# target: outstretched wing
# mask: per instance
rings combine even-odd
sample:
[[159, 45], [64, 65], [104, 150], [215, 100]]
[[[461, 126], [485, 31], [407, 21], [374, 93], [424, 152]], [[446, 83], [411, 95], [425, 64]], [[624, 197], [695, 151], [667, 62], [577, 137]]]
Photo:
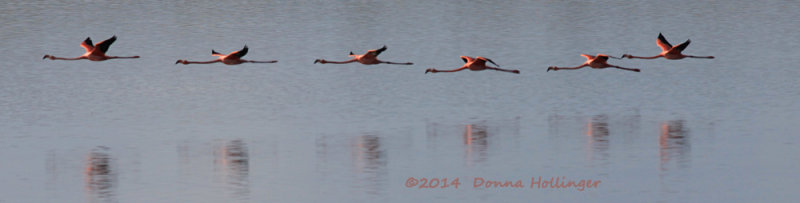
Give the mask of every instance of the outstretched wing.
[[105, 53], [106, 53], [111, 44], [115, 42], [116, 38], [116, 36], [112, 36], [112, 37], [99, 43], [95, 46], [97, 50], [98, 48], [100, 52]]
[[232, 55], [236, 56], [240, 58], [246, 55], [248, 51], [248, 48], [245, 44], [244, 48], [238, 51], [233, 52], [229, 55]]
[[496, 66], [500, 67], [499, 65], [494, 62], [490, 59], [484, 57], [478, 56], [477, 59], [480, 60], [487, 61], [495, 65]]
[[469, 62], [474, 60], [476, 59], [466, 56], [460, 56], [460, 57], [464, 62], [465, 63], [469, 63]]
[[683, 43], [682, 43], [678, 45], [673, 49], [675, 49], [679, 51], [683, 51], [690, 43], [691, 41], [689, 38], [688, 40]]
[[582, 54], [580, 55], [584, 57], [588, 59], [586, 60], [591, 60], [595, 58], [595, 56], [586, 54]]
[[212, 49], [211, 53], [213, 53], [210, 55], [215, 56], [226, 56], [222, 54], [221, 53], [217, 52], [216, 51]]
[[91, 52], [94, 48], [93, 42], [91, 41], [90, 37], [87, 37], [81, 44], [82, 47], [86, 49], [87, 52]]
[[606, 62], [609, 58], [609, 56], [604, 54], [599, 54], [595, 57], [594, 61], [599, 62]]
[[672, 46], [665, 38], [660, 32], [658, 37], [657, 44], [662, 50], [663, 51], [671, 50]]
[[370, 50], [366, 53], [370, 54], [370, 53], [376, 56], [377, 56], [387, 49], [386, 45], [385, 44], [382, 48], [375, 50]]

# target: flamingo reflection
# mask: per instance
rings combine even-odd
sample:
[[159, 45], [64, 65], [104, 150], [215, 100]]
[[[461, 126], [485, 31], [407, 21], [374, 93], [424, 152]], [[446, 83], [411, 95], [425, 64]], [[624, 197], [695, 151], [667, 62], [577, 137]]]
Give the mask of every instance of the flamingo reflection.
[[86, 167], [84, 171], [86, 184], [85, 188], [90, 195], [92, 199], [96, 199], [105, 202], [114, 202], [114, 197], [113, 190], [116, 184], [116, 175], [113, 166], [113, 160], [108, 152], [109, 148], [107, 147], [101, 146], [92, 150], [89, 154], [86, 161]]
[[237, 140], [233, 140], [222, 146], [217, 152], [217, 156], [215, 163], [222, 166], [224, 172], [226, 181], [231, 187], [233, 191], [233, 196], [240, 199], [247, 199], [249, 196], [249, 158], [248, 149], [245, 142], [238, 139]]
[[[486, 125], [469, 124], [465, 126], [464, 141], [465, 146], [466, 144], [466, 158], [468, 161], [468, 163], [477, 162], [481, 162], [485, 161], [487, 156], [488, 143], [488, 139], [489, 134]], [[473, 158], [473, 153], [477, 152], [478, 158]]]
[[601, 160], [607, 160], [609, 156], [608, 152], [609, 146], [609, 136], [610, 134], [608, 120], [608, 116], [604, 115], [598, 115], [593, 117], [587, 125], [587, 131], [586, 133], [588, 137], [588, 146], [591, 150], [589, 152], [589, 159], [592, 160], [598, 159], [594, 155], [599, 155]]
[[353, 154], [354, 164], [356, 165], [356, 169], [360, 172], [367, 172], [374, 171], [385, 165], [385, 151], [381, 147], [380, 137], [373, 135], [358, 136], [353, 142], [354, 149]]
[[688, 152], [690, 148], [688, 136], [688, 131], [685, 127], [683, 120], [671, 120], [673, 121], [668, 121], [661, 124], [661, 130], [659, 138], [659, 148], [660, 166], [661, 170], [666, 170], [671, 160], [677, 159], [679, 165], [682, 166], [688, 161]]
[[375, 135], [363, 135], [355, 138], [352, 142], [352, 158], [360, 186], [366, 188], [367, 193], [374, 195], [378, 194], [380, 191], [382, 183], [385, 182], [386, 164], [386, 153], [381, 144], [381, 138]]

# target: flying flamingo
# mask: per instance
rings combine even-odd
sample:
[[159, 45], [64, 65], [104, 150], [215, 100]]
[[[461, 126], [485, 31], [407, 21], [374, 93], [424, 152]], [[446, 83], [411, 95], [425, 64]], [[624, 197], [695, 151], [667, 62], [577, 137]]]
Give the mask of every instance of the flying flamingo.
[[348, 57], [352, 57], [353, 59], [345, 61], [329, 61], [322, 59], [316, 59], [313, 64], [319, 63], [323, 64], [327, 63], [340, 64], [345, 64], [354, 62], [358, 62], [365, 65], [371, 65], [383, 63], [389, 64], [402, 65], [414, 65], [411, 62], [401, 63], [385, 61], [378, 60], [376, 57], [388, 48], [384, 45], [382, 48], [375, 50], [368, 50], [365, 54], [361, 55], [356, 55], [351, 51]]
[[81, 46], [86, 49], [86, 53], [78, 57], [72, 58], [67, 58], [57, 57], [50, 55], [46, 55], [41, 59], [62, 60], [75, 60], [86, 59], [92, 61], [102, 61], [110, 59], [124, 59], [139, 58], [139, 56], [108, 56], [105, 54], [112, 43], [116, 40], [116, 36], [112, 36], [112, 37], [97, 44], [98, 45], [93, 45], [91, 40], [88, 36], [81, 44]]
[[245, 63], [274, 63], [278, 62], [277, 60], [265, 61], [259, 61], [245, 60], [240, 58], [246, 55], [248, 51], [248, 48], [245, 44], [244, 48], [238, 51], [231, 52], [230, 54], [226, 55], [221, 54], [212, 49], [212, 56], [218, 56], [219, 58], [214, 60], [208, 61], [195, 61], [181, 60], [177, 60], [175, 64], [181, 63], [185, 65], [190, 64], [207, 64], [221, 62], [227, 65], [235, 65]]
[[579, 69], [588, 66], [592, 68], [598, 69], [602, 69], [611, 67], [631, 71], [640, 72], [640, 70], [638, 69], [626, 68], [614, 65], [607, 64], [608, 55], [603, 54], [599, 54], [595, 56], [585, 54], [581, 54], [581, 56], [586, 57], [587, 61], [581, 65], [576, 67], [560, 67], [552, 66], [547, 69], [548, 73], [551, 70], [557, 71], [560, 70], [570, 70]]
[[[466, 56], [459, 56], [466, 63], [461, 67], [456, 69], [450, 70], [438, 70], [433, 68], [427, 69], [425, 73], [432, 72], [430, 73], [445, 72], [455, 72], [463, 70], [468, 69], [472, 71], [480, 71], [488, 69], [493, 70], [507, 72], [518, 74], [521, 72], [518, 70], [512, 70], [497, 68], [500, 67], [496, 63], [489, 59], [479, 56], [475, 58], [470, 57]], [[487, 66], [486, 64], [487, 61], [499, 67], [495, 67]]]
[[647, 59], [653, 59], [657, 58], [662, 57], [673, 60], [685, 58], [687, 57], [692, 58], [700, 58], [713, 59], [715, 56], [699, 56], [685, 55], [681, 53], [690, 43], [691, 41], [690, 39], [676, 46], [672, 46], [665, 38], [660, 32], [659, 34], [657, 44], [663, 51], [658, 55], [650, 57], [646, 57], [634, 56], [629, 54], [625, 54], [621, 57], [625, 58], [626, 57], [630, 59], [634, 58]]

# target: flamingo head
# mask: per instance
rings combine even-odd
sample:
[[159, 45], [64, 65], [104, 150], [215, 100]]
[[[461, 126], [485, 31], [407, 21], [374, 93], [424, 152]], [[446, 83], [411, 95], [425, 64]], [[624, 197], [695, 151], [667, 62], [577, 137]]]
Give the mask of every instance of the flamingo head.
[[438, 71], [438, 70], [431, 68], [430, 68], [426, 70], [425, 74], [429, 73], [429, 72], [433, 73], [437, 73]]

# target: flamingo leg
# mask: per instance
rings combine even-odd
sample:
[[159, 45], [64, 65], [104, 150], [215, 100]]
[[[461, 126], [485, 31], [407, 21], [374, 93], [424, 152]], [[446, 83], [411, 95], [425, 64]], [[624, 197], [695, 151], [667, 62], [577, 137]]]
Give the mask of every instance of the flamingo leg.
[[640, 69], [632, 68], [626, 68], [618, 66], [612, 66], [614, 65], [608, 67], [612, 67], [615, 68], [629, 71], [640, 72]]
[[379, 63], [391, 64], [398, 65], [412, 65], [414, 64], [410, 62], [402, 63], [393, 62], [385, 61], [379, 61]]
[[659, 55], [648, 57], [635, 56], [627, 54], [625, 54], [621, 57], [623, 58], [627, 58], [626, 57], [630, 59], [636, 58], [641, 59], [655, 59], [661, 57], [663, 57], [663, 55]]
[[108, 56], [108, 59], [131, 59], [140, 58], [139, 56]]
[[709, 59], [713, 59], [716, 57], [712, 56], [696, 56], [686, 55], [686, 57], [695, 58], [702, 58]]
[[521, 72], [518, 70], [503, 69], [494, 67], [487, 67], [487, 69], [499, 71], [508, 72], [518, 74]]
[[259, 61], [247, 60], [243, 60], [243, 62], [248, 63], [274, 63], [278, 62], [277, 60], [265, 61]]

